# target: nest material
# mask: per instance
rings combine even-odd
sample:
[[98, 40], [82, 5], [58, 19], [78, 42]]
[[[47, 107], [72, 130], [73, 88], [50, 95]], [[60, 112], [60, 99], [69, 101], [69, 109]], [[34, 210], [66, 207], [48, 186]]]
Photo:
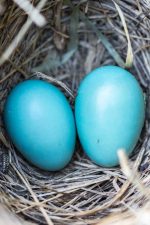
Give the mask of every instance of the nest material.
[[[138, 185], [131, 185], [119, 167], [111, 168], [104, 168], [97, 166], [90, 161], [84, 154], [79, 143], [77, 143], [75, 156], [70, 164], [63, 170], [57, 173], [45, 172], [34, 167], [27, 162], [16, 150], [6, 135], [1, 117], [0, 149], [1, 147], [1, 174], [0, 187], [1, 193], [0, 198], [13, 212], [23, 216], [27, 219], [39, 224], [71, 224], [75, 225], [94, 224], [98, 223], [111, 213], [117, 213], [119, 216], [121, 212], [131, 209], [130, 215], [137, 208], [143, 206], [149, 202], [149, 197], [145, 193], [138, 189]], [[41, 71], [54, 78], [58, 85], [66, 84], [71, 90], [75, 98], [79, 83], [83, 76], [94, 68], [104, 65], [118, 63], [102, 43], [102, 40], [97, 38], [93, 30], [86, 26], [86, 20], [75, 19], [74, 25], [78, 25], [78, 33], [69, 33], [70, 27], [70, 22], [73, 9], [67, 3], [63, 5], [61, 1], [48, 1], [42, 12], [48, 22], [45, 27], [40, 29], [33, 25], [15, 52], [1, 68], [0, 81], [0, 109], [2, 113], [5, 100], [11, 88], [24, 79], [29, 79], [33, 71]], [[139, 1], [132, 0], [117, 2], [124, 14], [130, 37], [134, 57], [133, 64], [130, 70], [138, 79], [145, 94], [147, 104], [145, 125], [138, 144], [131, 158], [133, 171], [140, 171], [140, 178], [144, 185], [148, 187], [150, 182], [149, 161], [150, 154], [149, 152], [150, 142], [149, 138], [150, 126], [149, 84], [150, 80], [150, 35], [149, 31], [150, 27], [148, 5], [148, 1]], [[112, 1], [86, 1], [81, 1], [77, 8], [82, 11], [90, 20], [97, 29], [101, 31], [116, 50], [121, 58], [125, 60], [128, 45], [120, 17]], [[5, 50], [16, 34], [21, 28], [26, 20], [26, 14], [14, 4], [9, 2], [0, 22], [0, 30], [1, 34], [0, 39], [1, 52]], [[69, 39], [74, 43], [78, 40], [77, 50], [75, 44], [71, 44], [75, 53], [62, 64], [60, 59], [64, 57]], [[72, 1], [74, 8], [80, 1]], [[73, 34], [75, 38], [68, 36]], [[133, 222], [133, 214], [130, 221]]]

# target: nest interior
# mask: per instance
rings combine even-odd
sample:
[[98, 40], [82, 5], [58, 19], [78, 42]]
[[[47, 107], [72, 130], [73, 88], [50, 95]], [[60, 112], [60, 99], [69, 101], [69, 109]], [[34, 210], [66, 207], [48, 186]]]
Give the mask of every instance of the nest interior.
[[[0, 187], [1, 193], [0, 198], [13, 212], [23, 216], [26, 220], [30, 220], [39, 224], [48, 224], [50, 220], [55, 224], [74, 224], [78, 225], [98, 223], [104, 217], [111, 213], [115, 212], [119, 213], [130, 208], [134, 209], [140, 207], [149, 200], [134, 186], [129, 183], [119, 167], [111, 168], [102, 168], [92, 163], [84, 154], [79, 143], [77, 143], [75, 154], [70, 164], [63, 170], [55, 173], [42, 171], [29, 164], [18, 152], [10, 141], [5, 131], [2, 119], [2, 114], [5, 100], [11, 88], [24, 79], [30, 79], [30, 76], [36, 72], [41, 72], [47, 75], [45, 78], [51, 82], [53, 77], [56, 83], [61, 86], [64, 84], [68, 86], [72, 95], [75, 97], [78, 86], [83, 77], [94, 68], [104, 65], [112, 64], [117, 65], [126, 59], [128, 44], [121, 19], [115, 6], [112, 1], [47, 1], [42, 11], [48, 23], [42, 28], [39, 28], [34, 25], [29, 29], [25, 37], [10, 58], [0, 69], [0, 111], [1, 115], [0, 126], [1, 172]], [[150, 24], [148, 6], [149, 2], [145, 1], [125, 0], [127, 1], [116, 1], [124, 15], [130, 36], [131, 44], [134, 57], [132, 65], [129, 69], [139, 81], [146, 97], [146, 114], [145, 125], [138, 144], [131, 158], [132, 164], [136, 171], [140, 171], [140, 177], [146, 186], [149, 186], [150, 179], [146, 179], [150, 176], [149, 152], [150, 142], [149, 138], [150, 126], [149, 86], [150, 78], [150, 55], [149, 51], [150, 45]], [[27, 15], [15, 4], [10, 1], [8, 1], [0, 21], [0, 52], [2, 53], [13, 39], [27, 20]], [[109, 51], [104, 43], [106, 39], [119, 54], [119, 59]], [[104, 36], [98, 35], [93, 30], [100, 30]], [[34, 1], [35, 5], [39, 1]]]

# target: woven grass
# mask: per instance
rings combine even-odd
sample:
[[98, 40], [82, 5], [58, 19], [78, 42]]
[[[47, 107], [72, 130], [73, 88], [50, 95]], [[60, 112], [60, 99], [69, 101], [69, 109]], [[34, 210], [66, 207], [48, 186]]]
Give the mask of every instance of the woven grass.
[[[117, 1], [117, 5], [121, 11], [121, 15], [113, 2], [109, 0], [103, 1], [70, 1], [63, 2], [50, 0], [44, 5], [42, 12], [47, 22], [45, 26], [40, 28], [33, 24], [28, 30], [7, 61], [1, 65], [0, 72], [0, 112], [1, 116], [0, 123], [1, 128], [0, 135], [1, 162], [0, 197], [1, 202], [6, 204], [11, 211], [25, 219], [38, 224], [70, 224], [75, 225], [98, 224], [119, 224], [125, 220], [124, 224], [143, 224], [138, 218], [142, 220], [140, 215], [146, 215], [138, 211], [140, 207], [144, 207], [145, 212], [149, 212], [149, 208], [150, 162], [150, 141], [149, 137], [150, 131], [150, 30], [149, 9], [150, 5], [149, 1], [136, 0]], [[140, 83], [145, 95], [146, 103], [146, 115], [145, 124], [139, 141], [131, 157], [130, 167], [125, 167], [123, 160], [122, 167], [108, 168], [99, 167], [91, 162], [84, 154], [78, 141], [75, 154], [71, 162], [66, 168], [59, 172], [55, 173], [42, 171], [29, 164], [18, 152], [10, 141], [5, 131], [2, 119], [3, 106], [8, 93], [17, 83], [25, 79], [30, 79], [32, 75], [38, 75], [38, 79], [42, 78], [54, 83], [62, 89], [73, 105], [74, 100], [80, 80], [89, 72], [93, 69], [100, 66], [110, 64], [115, 64], [125, 66], [133, 73]], [[3, 10], [1, 11], [0, 30], [0, 53], [3, 54], [27, 20], [27, 14], [14, 3], [8, 1], [3, 3]], [[35, 6], [39, 1], [34, 1]], [[110, 213], [114, 215], [109, 217]]]

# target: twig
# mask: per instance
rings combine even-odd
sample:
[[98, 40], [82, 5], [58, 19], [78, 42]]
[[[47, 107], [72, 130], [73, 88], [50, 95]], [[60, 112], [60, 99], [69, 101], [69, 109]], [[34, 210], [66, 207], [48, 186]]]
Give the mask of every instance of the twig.
[[44, 206], [41, 206], [39, 201], [32, 189], [29, 183], [26, 179], [27, 178], [24, 178], [22, 174], [17, 170], [13, 164], [11, 164], [11, 165], [20, 178], [27, 188], [32, 196], [34, 200], [39, 207], [39, 208], [43, 215], [48, 225], [54, 225], [50, 218], [48, 216], [44, 208], [42, 207]]
[[36, 25], [40, 26], [40, 27], [45, 25], [46, 24], [46, 20], [45, 19], [39, 12], [39, 10], [32, 5], [29, 0], [13, 0], [14, 2], [28, 14], [30, 18]]
[[[0, 59], [0, 66], [9, 58], [15, 49], [19, 44], [32, 24], [32, 19], [30, 18], [28, 18], [26, 22], [22, 27], [18, 34], [17, 35], [13, 40], [12, 42], [6, 50], [5, 50]], [[37, 5], [37, 9], [40, 10], [42, 9], [45, 4], [47, 0], [41, 0], [39, 4]]]

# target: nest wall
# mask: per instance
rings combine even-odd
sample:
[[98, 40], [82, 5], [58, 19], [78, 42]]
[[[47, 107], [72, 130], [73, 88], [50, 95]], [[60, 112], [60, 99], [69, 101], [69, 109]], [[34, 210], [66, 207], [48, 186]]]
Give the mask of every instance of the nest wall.
[[[1, 194], [0, 196], [1, 202], [6, 204], [12, 212], [21, 216], [26, 220], [30, 220], [38, 224], [72, 224], [76, 225], [91, 224], [96, 224], [100, 222], [102, 218], [106, 217], [111, 213], [115, 213], [119, 214], [129, 209], [136, 209], [148, 203], [149, 199], [146, 195], [139, 190], [136, 185], [132, 185], [119, 167], [111, 168], [106, 168], [100, 167], [94, 164], [87, 158], [83, 152], [79, 142], [77, 142], [75, 154], [70, 164], [63, 170], [55, 173], [42, 171], [31, 165], [18, 153], [8, 137], [5, 130], [2, 117], [3, 109], [6, 97], [12, 88], [18, 83], [23, 80], [28, 79], [33, 75], [39, 79], [44, 79], [55, 84], [62, 89], [71, 102], [73, 107], [74, 100], [79, 84], [83, 77], [93, 69], [97, 67], [110, 64], [117, 65], [120, 61], [116, 60], [107, 49], [101, 37], [96, 34], [86, 21], [85, 17], [93, 24], [94, 28], [100, 30], [104, 36], [112, 46], [118, 53], [121, 59], [125, 60], [127, 55], [128, 43], [122, 22], [113, 1], [88, 1], [72, 1], [72, 5], [58, 1], [48, 1], [41, 12], [45, 16], [47, 23], [43, 28], [39, 28], [34, 24], [28, 31], [25, 37], [8, 60], [0, 67], [0, 111], [1, 115], [0, 124], [1, 128], [0, 135], [0, 165], [1, 173], [0, 186]], [[149, 187], [150, 179], [149, 149], [150, 145], [149, 133], [150, 133], [150, 65], [150, 24], [148, 6], [147, 1], [137, 1], [131, 0], [117, 2], [125, 18], [130, 37], [133, 55], [133, 60], [132, 64], [128, 70], [132, 72], [140, 83], [145, 95], [146, 103], [146, 115], [145, 124], [139, 141], [131, 157], [131, 165], [135, 171], [139, 172], [140, 178], [146, 187]], [[4, 52], [26, 21], [27, 15], [13, 3], [8, 1], [3, 15], [1, 15], [0, 28], [0, 53]], [[79, 11], [86, 16], [81, 18], [79, 14]], [[78, 29], [70, 29], [73, 24]], [[74, 10], [75, 6], [78, 12], [74, 15]], [[38, 2], [34, 0], [34, 5]]]

